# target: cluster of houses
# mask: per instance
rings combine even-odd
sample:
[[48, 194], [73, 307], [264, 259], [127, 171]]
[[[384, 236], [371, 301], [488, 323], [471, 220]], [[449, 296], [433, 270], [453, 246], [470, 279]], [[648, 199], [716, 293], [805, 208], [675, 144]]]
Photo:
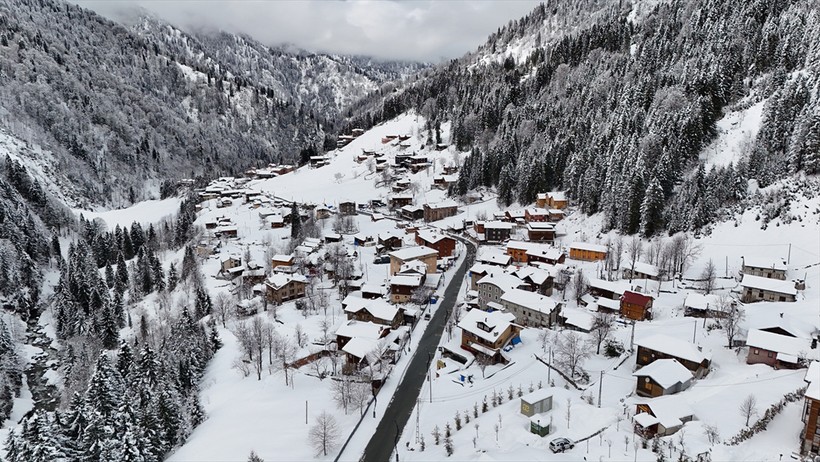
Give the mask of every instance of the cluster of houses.
[[244, 172], [245, 177], [252, 179], [265, 179], [277, 177], [292, 172], [295, 168], [295, 166], [288, 164], [268, 164], [266, 167], [250, 169]]

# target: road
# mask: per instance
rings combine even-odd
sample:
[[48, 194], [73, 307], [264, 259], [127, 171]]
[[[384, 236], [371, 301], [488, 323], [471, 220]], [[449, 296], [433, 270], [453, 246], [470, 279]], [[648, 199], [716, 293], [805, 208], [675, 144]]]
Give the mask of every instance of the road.
[[467, 248], [466, 257], [450, 280], [443, 297], [442, 304], [436, 311], [423, 334], [405, 375], [395, 391], [394, 395], [365, 450], [361, 460], [365, 462], [384, 462], [389, 461], [400, 435], [409, 419], [427, 375], [430, 359], [434, 356], [449, 314], [454, 306], [467, 269], [471, 266], [475, 256], [475, 248], [472, 243], [459, 239]]

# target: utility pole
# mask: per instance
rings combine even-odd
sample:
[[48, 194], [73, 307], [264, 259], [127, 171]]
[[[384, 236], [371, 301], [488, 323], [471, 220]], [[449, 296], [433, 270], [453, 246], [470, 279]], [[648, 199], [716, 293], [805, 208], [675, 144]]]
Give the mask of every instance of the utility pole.
[[432, 403], [432, 353], [428, 353], [428, 375], [429, 383], [430, 403]]
[[548, 364], [548, 384], [551, 383], [551, 373], [552, 365], [551, 367], [552, 357], [552, 348], [550, 345], [549, 349]]
[[697, 327], [697, 323], [696, 319], [694, 323], [693, 338], [693, 344], [696, 343], [696, 337]]
[[728, 256], [725, 256], [725, 278], [728, 278]]
[[601, 406], [602, 390], [602, 384], [604, 372], [602, 369], [600, 372], [599, 384], [598, 403], [598, 408], [602, 407]]
[[416, 425], [415, 434], [416, 444], [420, 443], [419, 439], [420, 437], [420, 406], [421, 408], [420, 402], [421, 404], [420, 398], [417, 398], [416, 415]]
[[307, 426], [308, 422], [308, 402], [306, 399], [305, 408], [305, 423]]
[[631, 324], [632, 324], [632, 328], [630, 338], [630, 351], [633, 351], [634, 347], [634, 341], [635, 325], [635, 321], [633, 320]]
[[787, 260], [787, 264], [790, 264], [790, 256], [792, 244], [790, 242], [789, 244]]

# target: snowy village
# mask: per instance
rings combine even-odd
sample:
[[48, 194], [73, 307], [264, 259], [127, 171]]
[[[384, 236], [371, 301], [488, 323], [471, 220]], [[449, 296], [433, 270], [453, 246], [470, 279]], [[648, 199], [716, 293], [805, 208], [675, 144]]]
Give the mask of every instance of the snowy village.
[[[338, 148], [299, 167], [274, 165], [247, 171], [243, 177], [222, 177], [194, 190], [196, 244], [161, 259], [165, 270], [195, 257], [213, 309], [208, 318], [221, 344], [204, 373], [201, 390], [202, 409], [208, 416], [169, 460], [239, 460], [252, 453], [263, 459], [377, 460], [398, 455], [398, 460], [697, 460], [793, 459], [817, 451], [820, 396], [818, 333], [819, 267], [816, 220], [781, 224], [777, 236], [763, 231], [750, 211], [700, 237], [682, 233], [650, 239], [600, 232], [596, 218], [580, 215], [561, 191], [544, 191], [535, 202], [503, 210], [490, 192], [454, 198], [447, 195], [465, 156], [448, 143], [447, 125], [431, 143], [422, 117], [411, 114], [340, 140]], [[96, 214], [111, 227], [135, 218], [144, 226], [174, 212], [178, 198], [139, 209]], [[161, 308], [188, 294], [180, 291], [151, 294], [130, 309], [134, 315], [162, 318]], [[804, 205], [808, 211], [818, 206], [815, 198]]]

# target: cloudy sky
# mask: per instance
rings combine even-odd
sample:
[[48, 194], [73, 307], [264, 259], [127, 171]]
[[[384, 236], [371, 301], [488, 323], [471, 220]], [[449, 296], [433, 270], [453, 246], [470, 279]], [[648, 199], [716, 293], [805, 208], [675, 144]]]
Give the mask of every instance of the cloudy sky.
[[512, 19], [516, 19], [526, 14], [539, 3], [531, 0], [301, 0], [73, 0], [79, 4], [115, 19], [122, 19], [122, 15], [135, 7], [142, 7], [183, 28], [205, 27], [245, 33], [264, 43], [272, 45], [288, 43], [307, 50], [376, 56], [382, 58], [421, 60], [434, 62], [459, 56], [482, 44], [489, 34]]

